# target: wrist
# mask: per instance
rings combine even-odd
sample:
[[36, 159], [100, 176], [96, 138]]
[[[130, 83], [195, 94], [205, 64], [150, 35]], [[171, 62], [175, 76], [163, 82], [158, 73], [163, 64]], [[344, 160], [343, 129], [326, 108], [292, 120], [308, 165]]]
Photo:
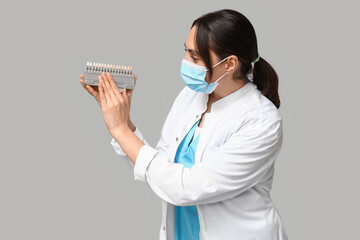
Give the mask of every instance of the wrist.
[[132, 131], [129, 127], [128, 125], [122, 125], [124, 126], [120, 126], [116, 128], [114, 128], [110, 130], [109, 129], [110, 135], [112, 135], [115, 139], [115, 136], [123, 136], [130, 132], [132, 132]]

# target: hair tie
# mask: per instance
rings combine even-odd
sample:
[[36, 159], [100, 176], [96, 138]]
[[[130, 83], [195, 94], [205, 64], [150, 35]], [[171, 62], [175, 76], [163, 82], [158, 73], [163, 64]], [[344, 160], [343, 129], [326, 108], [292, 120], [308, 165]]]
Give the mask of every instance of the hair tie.
[[260, 57], [259, 53], [258, 56], [253, 62], [254, 63], [258, 62], [260, 58]]
[[251, 62], [251, 72], [248, 74], [247, 75], [248, 79], [252, 82], [253, 82], [253, 71], [255, 66], [254, 66], [255, 64], [253, 63], [255, 63], [260, 59], [260, 55], [258, 53], [258, 56], [255, 60]]

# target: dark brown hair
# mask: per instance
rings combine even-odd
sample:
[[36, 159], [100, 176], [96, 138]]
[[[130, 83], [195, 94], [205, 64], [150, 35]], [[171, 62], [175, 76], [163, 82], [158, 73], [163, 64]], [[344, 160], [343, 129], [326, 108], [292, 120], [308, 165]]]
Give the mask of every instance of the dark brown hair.
[[[258, 53], [257, 40], [254, 28], [248, 19], [244, 15], [234, 10], [225, 9], [205, 14], [194, 21], [191, 27], [196, 26], [197, 30], [195, 38], [197, 52], [204, 62], [209, 71], [209, 76], [211, 79], [212, 73], [210, 58], [210, 51], [211, 49], [221, 60], [230, 55], [236, 55], [242, 66], [239, 72], [234, 74], [234, 78], [242, 78], [251, 72], [251, 62], [258, 58]], [[280, 107], [280, 100], [278, 92], [278, 78], [277, 74], [270, 64], [261, 57], [254, 65], [253, 76], [253, 82], [262, 93], [278, 108]]]

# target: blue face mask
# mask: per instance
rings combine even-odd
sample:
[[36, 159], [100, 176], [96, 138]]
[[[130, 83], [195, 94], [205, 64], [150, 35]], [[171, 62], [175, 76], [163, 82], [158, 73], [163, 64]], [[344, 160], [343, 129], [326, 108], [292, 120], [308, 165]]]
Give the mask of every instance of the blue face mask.
[[[182, 61], [180, 73], [186, 85], [187, 86], [193, 90], [197, 92], [201, 92], [209, 94], [213, 92], [217, 86], [220, 79], [224, 77], [227, 73], [226, 73], [219, 78], [214, 82], [208, 84], [205, 80], [206, 73], [208, 70], [206, 67], [195, 64], [185, 59], [182, 60]], [[212, 69], [227, 59], [229, 57], [227, 57], [222, 60], [213, 66], [212, 65]]]

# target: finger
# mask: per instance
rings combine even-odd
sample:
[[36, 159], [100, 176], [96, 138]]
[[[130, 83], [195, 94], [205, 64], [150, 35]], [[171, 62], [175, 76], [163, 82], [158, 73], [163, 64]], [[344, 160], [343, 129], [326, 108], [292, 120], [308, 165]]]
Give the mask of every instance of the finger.
[[123, 92], [122, 93], [124, 97], [125, 102], [129, 108], [130, 104], [129, 106], [129, 100], [127, 90], [126, 88], [123, 88]]
[[107, 103], [113, 102], [112, 101], [112, 100], [108, 89], [105, 83], [107, 79], [106, 80], [106, 76], [104, 72], [102, 72], [101, 76], [102, 84], [103, 92]]
[[104, 81], [104, 85], [108, 95], [106, 96], [108, 97], [107, 100], [109, 101], [111, 100], [113, 102], [117, 102], [118, 100], [118, 99], [115, 94], [111, 86], [109, 81], [109, 77], [108, 74], [102, 73], [102, 74]]
[[132, 94], [132, 90], [130, 93], [129, 89], [126, 89], [126, 97], [127, 95], [129, 110], [131, 106]]
[[113, 76], [112, 78], [111, 74], [108, 75], [109, 82], [116, 97], [120, 98], [121, 93], [118, 87], [113, 79]]
[[85, 84], [83, 79], [80, 80], [80, 81], [84, 89], [88, 91], [90, 95], [95, 96], [93, 97], [97, 97], [98, 95], [97, 91], [95, 91], [95, 90], [91, 85], [87, 85]]
[[83, 79], [80, 79], [80, 82], [84, 88], [86, 88], [86, 84], [85, 84]]
[[80, 82], [85, 89], [88, 90], [87, 87], [89, 85], [85, 84], [84, 78], [84, 75], [80, 75]]
[[92, 96], [96, 97], [98, 93], [94, 90], [92, 86], [88, 85], [86, 85], [86, 88]]
[[101, 107], [103, 103], [105, 104], [107, 103], [104, 91], [102, 84], [102, 79], [101, 75], [98, 76], [99, 82], [99, 90], [101, 105], [100, 103]]
[[89, 94], [94, 95], [94, 93], [96, 93], [90, 85], [87, 85], [85, 84], [83, 79], [81, 79], [80, 82], [81, 83], [83, 88], [89, 92]]

